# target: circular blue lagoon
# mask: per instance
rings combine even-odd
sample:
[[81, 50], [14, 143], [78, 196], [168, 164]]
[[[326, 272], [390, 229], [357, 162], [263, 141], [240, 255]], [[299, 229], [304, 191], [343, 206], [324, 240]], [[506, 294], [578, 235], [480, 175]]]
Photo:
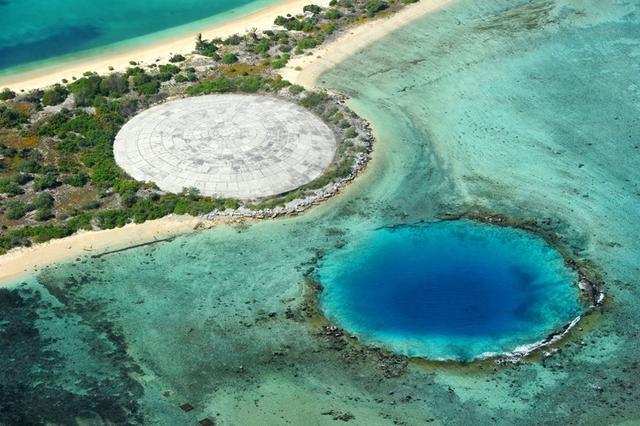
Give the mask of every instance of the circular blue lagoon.
[[433, 359], [466, 361], [496, 353], [510, 352], [521, 346], [539, 341], [571, 321], [581, 312], [576, 273], [565, 265], [562, 256], [541, 238], [521, 230], [481, 224], [468, 221], [447, 221], [438, 223], [378, 229], [361, 241], [350, 244], [325, 256], [319, 265], [317, 277], [324, 287], [320, 297], [321, 307], [329, 318], [368, 344], [384, 346], [397, 353]]

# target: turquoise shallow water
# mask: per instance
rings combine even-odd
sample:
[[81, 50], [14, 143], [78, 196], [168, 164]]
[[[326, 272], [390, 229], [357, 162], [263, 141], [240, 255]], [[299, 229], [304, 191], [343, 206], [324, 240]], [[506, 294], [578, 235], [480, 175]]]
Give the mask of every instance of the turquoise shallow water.
[[317, 277], [323, 288], [321, 296], [322, 307], [330, 318], [355, 334], [365, 343], [385, 346], [400, 354], [444, 360], [451, 359], [466, 361], [491, 354], [512, 351], [518, 347], [538, 341], [552, 330], [559, 329], [583, 311], [577, 300], [576, 275], [564, 265], [564, 261], [557, 251], [540, 239], [518, 230], [458, 221], [378, 229], [361, 241], [329, 254], [321, 261]]
[[97, 48], [112, 47], [116, 43], [123, 47], [135, 43], [150, 42], [186, 31], [197, 22], [201, 25], [238, 16], [279, 1], [275, 0], [201, 0], [171, 1], [164, 0], [126, 1], [121, 0], [88, 2], [80, 0], [5, 0], [0, 3], [0, 75], [36, 68], [44, 60], [60, 60], [81, 55], [90, 50], [97, 54]]
[[[640, 240], [636, 237], [640, 205], [640, 90], [636, 82], [639, 69], [640, 4], [636, 1], [559, 0], [555, 1], [460, 0], [440, 12], [413, 23], [358, 54], [323, 77], [324, 85], [351, 93], [351, 105], [375, 124], [378, 141], [374, 158], [366, 173], [345, 193], [301, 217], [234, 228], [226, 227], [123, 253], [58, 265], [26, 280], [21, 290], [2, 294], [0, 349], [9, 367], [0, 371], [0, 413], [21, 413], [31, 422], [41, 419], [70, 424], [69, 413], [95, 421], [96, 416], [116, 422], [127, 416], [149, 423], [180, 424], [209, 416], [221, 424], [336, 424], [329, 412], [353, 414], [353, 424], [423, 424], [428, 421], [445, 424], [605, 424], [640, 418], [638, 339], [640, 335]], [[359, 243], [382, 227], [434, 220], [441, 214], [476, 208], [536, 222], [546, 231], [553, 232], [574, 256], [594, 263], [605, 278], [608, 301], [601, 314], [588, 318], [547, 358], [495, 369], [493, 365], [463, 368], [401, 364], [400, 374], [389, 374], [380, 355], [335, 346], [313, 331], [298, 314], [304, 311], [304, 277], [318, 258]], [[197, 407], [187, 414], [177, 407], [186, 401]]]

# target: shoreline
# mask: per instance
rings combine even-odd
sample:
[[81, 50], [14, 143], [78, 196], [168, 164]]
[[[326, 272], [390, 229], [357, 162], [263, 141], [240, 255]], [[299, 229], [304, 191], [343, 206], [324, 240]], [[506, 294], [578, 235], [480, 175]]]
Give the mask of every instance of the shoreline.
[[55, 263], [90, 254], [125, 248], [132, 245], [146, 243], [178, 236], [209, 227], [232, 223], [234, 218], [223, 218], [212, 220], [184, 215], [170, 215], [159, 219], [149, 221], [139, 224], [130, 223], [120, 228], [92, 231], [84, 231], [59, 239], [55, 239], [28, 247], [16, 248], [0, 256], [0, 288], [9, 288], [18, 283], [11, 282], [19, 277]]
[[[14, 249], [0, 256], [0, 288], [10, 287], [16, 284], [14, 280], [21, 276], [34, 272], [49, 265], [89, 254], [121, 249], [130, 246], [147, 243], [190, 233], [196, 230], [248, 220], [260, 220], [251, 218], [218, 215], [209, 218], [205, 215], [201, 217], [169, 215], [165, 217], [140, 224], [128, 224], [121, 228], [81, 232], [61, 239], [57, 239], [27, 247]], [[348, 29], [327, 43], [314, 50], [314, 54], [306, 57], [296, 57], [281, 71], [281, 75], [295, 84], [301, 84], [308, 88], [314, 88], [320, 75], [345, 59], [400, 27], [409, 23], [452, 2], [454, 0], [423, 0], [417, 3], [411, 4], [394, 14], [382, 17]], [[293, 0], [252, 14], [217, 27], [208, 32], [203, 32], [203, 37], [208, 38], [223, 31], [230, 31], [230, 34], [242, 32], [256, 24], [256, 15], [267, 22], [267, 28], [273, 27], [273, 14], [284, 14], [293, 12], [291, 8], [297, 6], [301, 9], [309, 0]], [[74, 72], [76, 68], [72, 67], [51, 76], [24, 79], [20, 84], [24, 87], [30, 85], [39, 88], [55, 83], [60, 75]], [[164, 44], [160, 46], [150, 47], [145, 50], [149, 54], [161, 49], [167, 53], [170, 45]], [[187, 42], [191, 52], [194, 43], [192, 36], [181, 38], [182, 42]], [[127, 67], [133, 53], [119, 55]], [[104, 72], [108, 66], [107, 62], [115, 63], [108, 58], [99, 62], [105, 67]], [[299, 72], [294, 68], [302, 63], [304, 67]], [[328, 0], [323, 0], [319, 3], [328, 4]], [[345, 185], [338, 192], [352, 185]], [[330, 55], [333, 60], [323, 59]]]
[[[309, 4], [309, 0], [285, 0], [275, 4], [267, 6], [245, 15], [198, 28], [193, 28], [184, 34], [146, 45], [128, 48], [116, 49], [112, 52], [91, 52], [88, 57], [70, 59], [51, 66], [45, 65], [37, 69], [0, 77], [0, 89], [7, 87], [16, 92], [44, 88], [60, 82], [64, 79], [71, 81], [74, 76], [78, 78], [86, 71], [96, 72], [100, 74], [122, 71], [131, 66], [129, 62], [134, 61], [146, 65], [154, 63], [158, 60], [166, 62], [174, 54], [190, 54], [195, 48], [195, 37], [200, 32], [205, 39], [229, 36], [235, 34], [242, 34], [253, 28], [265, 30], [275, 28], [274, 21], [278, 15], [295, 14], [301, 13], [304, 6]], [[322, 6], [327, 6], [330, 0], [319, 0], [314, 3]], [[105, 46], [99, 49], [108, 50], [111, 46]], [[108, 69], [113, 66], [113, 70]]]
[[413, 22], [450, 4], [456, 0], [421, 0], [416, 3], [406, 5], [398, 12], [349, 27], [344, 32], [338, 33], [335, 38], [313, 50], [313, 55], [293, 57], [280, 72], [283, 78], [293, 83], [309, 88], [315, 88], [318, 80], [321, 75], [341, 62], [354, 55], [371, 44], [400, 28]]

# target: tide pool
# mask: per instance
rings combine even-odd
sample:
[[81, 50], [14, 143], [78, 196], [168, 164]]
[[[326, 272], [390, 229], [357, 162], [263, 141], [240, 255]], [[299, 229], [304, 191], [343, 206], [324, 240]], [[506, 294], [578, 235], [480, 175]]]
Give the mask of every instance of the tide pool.
[[0, 75], [32, 69], [37, 66], [34, 62], [60, 57], [66, 58], [74, 57], [92, 50], [97, 53], [96, 48], [111, 47], [117, 43], [121, 47], [153, 41], [185, 32], [192, 28], [194, 22], [201, 26], [240, 16], [278, 1], [274, 0], [192, 0], [179, 1], [157, 0], [121, 0], [88, 2], [80, 0], [6, 0], [0, 2]]
[[321, 261], [317, 278], [324, 288], [321, 294], [321, 305], [329, 317], [368, 344], [381, 345], [402, 354], [433, 359], [466, 361], [491, 354], [509, 352], [520, 346], [542, 340], [551, 332], [569, 322], [581, 312], [577, 297], [575, 272], [565, 267], [561, 255], [542, 240], [519, 230], [457, 221], [379, 229], [358, 243], [333, 252]]

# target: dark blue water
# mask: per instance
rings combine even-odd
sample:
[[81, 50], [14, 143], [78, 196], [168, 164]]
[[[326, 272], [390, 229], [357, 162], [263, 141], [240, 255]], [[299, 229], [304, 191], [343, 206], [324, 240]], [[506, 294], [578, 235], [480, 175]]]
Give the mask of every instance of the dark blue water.
[[259, 8], [278, 0], [183, 0], [179, 1], [157, 0], [97, 0], [93, 1], [79, 0], [0, 0], [0, 71], [34, 62], [105, 46], [180, 26], [204, 19], [214, 19], [224, 13], [240, 7], [245, 7], [235, 15], [251, 11], [252, 7]]
[[324, 258], [317, 275], [325, 288], [320, 302], [328, 316], [366, 341], [387, 346], [404, 354], [434, 358], [470, 359], [487, 352], [505, 352], [545, 337], [549, 332], [574, 318], [580, 312], [573, 272], [565, 267], [561, 256], [542, 240], [519, 230], [482, 225], [464, 221], [392, 228], [384, 228], [376, 231], [362, 241]]

